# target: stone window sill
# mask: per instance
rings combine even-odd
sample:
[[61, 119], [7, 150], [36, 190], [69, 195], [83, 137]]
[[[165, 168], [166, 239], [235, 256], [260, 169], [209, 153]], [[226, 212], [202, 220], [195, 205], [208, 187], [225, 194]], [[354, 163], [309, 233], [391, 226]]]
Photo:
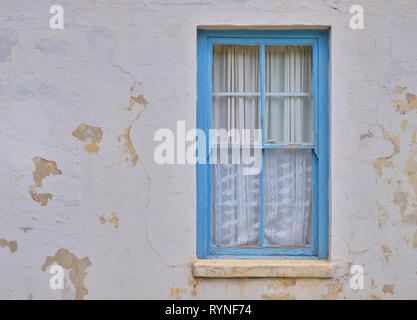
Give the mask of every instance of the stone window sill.
[[270, 278], [274, 277], [287, 278], [332, 278], [334, 267], [328, 260], [255, 260], [249, 259], [245, 260], [213, 259], [196, 259], [193, 264], [192, 269], [194, 277], [201, 278]]

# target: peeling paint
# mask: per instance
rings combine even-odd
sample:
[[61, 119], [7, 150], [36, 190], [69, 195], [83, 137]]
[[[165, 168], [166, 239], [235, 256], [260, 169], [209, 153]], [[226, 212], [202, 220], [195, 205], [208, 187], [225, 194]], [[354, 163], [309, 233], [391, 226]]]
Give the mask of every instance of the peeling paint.
[[80, 300], [84, 298], [84, 296], [88, 294], [88, 290], [83, 283], [86, 276], [89, 273], [84, 270], [92, 264], [87, 256], [81, 259], [80, 259], [73, 253], [69, 252], [67, 249], [61, 248], [56, 253], [54, 256], [48, 256], [44, 264], [42, 265], [41, 270], [44, 271], [55, 262], [66, 270], [70, 270], [69, 276], [70, 280], [73, 285], [75, 289], [75, 299]]
[[413, 248], [415, 248], [416, 250], [417, 246], [417, 230], [416, 230], [413, 237]]
[[389, 218], [389, 216], [386, 210], [377, 202], [378, 216], [378, 227], [380, 228], [385, 227]]
[[342, 291], [344, 286], [344, 280], [342, 279], [337, 279], [336, 281], [327, 285], [328, 290], [327, 294], [326, 294], [321, 297], [325, 300], [330, 300], [337, 299]]
[[88, 125], [84, 123], [81, 123], [72, 133], [73, 136], [84, 142], [88, 140], [89, 140], [90, 143], [84, 146], [84, 150], [87, 152], [92, 153], [98, 153], [99, 149], [99, 148], [96, 143], [100, 143], [103, 137], [103, 130], [99, 127], [95, 127]]
[[2, 238], [0, 240], [0, 248], [4, 248], [4, 247], [8, 246], [11, 253], [13, 253], [17, 251], [18, 247], [17, 241], [8, 241]]
[[268, 300], [296, 300], [296, 297], [293, 296], [289, 294], [263, 294], [262, 297], [263, 299]]
[[32, 185], [29, 190], [29, 193], [34, 201], [38, 202], [42, 206], [47, 206], [48, 202], [49, 199], [50, 201], [53, 197], [54, 196], [50, 193], [37, 193], [36, 189], [34, 185]]
[[111, 218], [106, 219], [104, 218], [104, 214], [99, 217], [101, 224], [107, 224], [105, 223], [113, 224], [115, 229], [118, 229], [119, 227], [119, 220], [117, 216], [116, 212], [112, 211], [111, 214]]
[[192, 288], [190, 292], [190, 296], [193, 297], [197, 295], [197, 291], [198, 281], [197, 279], [193, 279], [188, 282], [188, 286], [191, 286]]
[[405, 87], [398, 87], [398, 86], [394, 89], [394, 93], [395, 99], [391, 99], [391, 104], [392, 104], [396, 111], [403, 115], [404, 115], [413, 110], [417, 110], [417, 97], [415, 94], [408, 92], [404, 96], [403, 94], [407, 88]]
[[46, 177], [52, 175], [62, 175], [62, 171], [58, 169], [56, 163], [53, 161], [44, 159], [40, 157], [33, 157], [32, 161], [35, 167], [35, 171], [33, 173], [33, 178], [36, 187], [42, 187], [42, 180]]
[[322, 294], [322, 299], [327, 300], [333, 300], [338, 299], [339, 295], [342, 293], [345, 283], [347, 280], [348, 275], [350, 274], [349, 271], [351, 267], [352, 263], [348, 263], [347, 267], [347, 271], [341, 276], [333, 281], [327, 284], [327, 293], [323, 295]]
[[25, 233], [31, 230], [33, 230], [33, 228], [31, 227], [20, 227], [20, 231], [21, 230]]
[[399, 95], [403, 93], [404, 91], [408, 89], [407, 87], [397, 86], [394, 89], [394, 95]]
[[181, 295], [185, 293], [185, 289], [177, 288], [171, 288], [170, 293], [170, 298], [173, 298], [175, 295], [175, 299], [180, 300], [182, 299]]
[[134, 120], [136, 120], [140, 117], [141, 113], [145, 110], [148, 104], [148, 101], [144, 98], [143, 93], [143, 86], [141, 82], [136, 82], [130, 89], [130, 98], [128, 106], [124, 107], [125, 110], [137, 112], [135, 117]]
[[129, 123], [128, 127], [125, 128], [123, 134], [119, 135], [118, 140], [119, 144], [121, 144], [125, 156], [124, 160], [129, 163], [135, 167], [139, 159], [139, 157], [135, 149], [130, 136], [132, 125], [134, 121], [138, 120], [142, 113], [146, 108], [149, 102], [144, 98], [143, 93], [143, 86], [141, 82], [136, 82], [130, 89], [130, 97], [129, 104], [123, 108], [129, 112], [133, 112], [133, 118]]
[[380, 127], [383, 134], [384, 139], [389, 141], [393, 144], [394, 150], [392, 154], [386, 157], [381, 157], [377, 158], [374, 164], [374, 167], [379, 177], [382, 175], [382, 169], [384, 166], [393, 168], [393, 163], [391, 162], [391, 158], [400, 152], [399, 136], [395, 136], [395, 137], [391, 136], [386, 130], [382, 124]]
[[276, 279], [278, 280], [273, 280], [269, 283], [267, 284], [267, 288], [269, 289], [273, 289], [286, 288], [291, 287], [296, 285], [296, 279]]
[[407, 209], [409, 203], [408, 202], [408, 194], [402, 191], [399, 183], [394, 193], [393, 198], [393, 203], [399, 206], [400, 206], [400, 213], [403, 214]]
[[123, 150], [126, 155], [125, 161], [128, 163], [130, 162], [132, 166], [136, 165], [139, 158], [133, 145], [130, 135], [131, 126], [129, 126], [129, 127], [125, 129], [124, 133], [118, 137], [119, 144], [123, 138]]
[[409, 120], [402, 120], [401, 125], [401, 131], [403, 132], [407, 129], [408, 121]]
[[62, 171], [58, 169], [56, 163], [53, 161], [44, 159], [40, 157], [33, 157], [32, 161], [35, 167], [35, 171], [33, 173], [33, 178], [35, 185], [31, 185], [29, 189], [29, 193], [32, 199], [37, 202], [42, 206], [47, 206], [49, 200], [53, 199], [53, 195], [50, 193], [38, 193], [36, 188], [42, 187], [42, 182], [45, 177], [52, 175], [62, 175]]
[[415, 199], [417, 202], [417, 161], [413, 160], [415, 159], [417, 155], [417, 151], [415, 150], [411, 152], [410, 151], [409, 157], [406, 163], [405, 173], [408, 175], [410, 185], [413, 187], [415, 195]]
[[385, 294], [389, 293], [394, 294], [395, 285], [391, 285], [385, 284], [384, 285], [382, 289], [383, 293]]
[[387, 246], [385, 245], [381, 247], [381, 249], [383, 253], [384, 258], [386, 262], [387, 263], [391, 262], [389, 260], [392, 254], [392, 252], [390, 248]]

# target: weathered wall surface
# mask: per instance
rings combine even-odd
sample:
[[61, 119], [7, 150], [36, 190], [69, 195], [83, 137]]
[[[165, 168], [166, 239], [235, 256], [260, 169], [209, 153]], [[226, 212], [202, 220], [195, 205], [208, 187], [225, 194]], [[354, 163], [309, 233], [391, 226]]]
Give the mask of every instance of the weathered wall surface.
[[[139, 0], [11, 1], [0, 2], [0, 298], [39, 299], [181, 298], [338, 299], [417, 298], [417, 83], [416, 1], [362, 0], [351, 1], [323, 0], [271, 1]], [[331, 140], [330, 259], [337, 267], [335, 279], [223, 279], [201, 280], [193, 279], [190, 266], [195, 257], [196, 184], [194, 167], [187, 165], [157, 165], [153, 159], [155, 131], [161, 128], [176, 129], [176, 120], [185, 120], [187, 129], [195, 127], [196, 101], [196, 27], [209, 25], [258, 26], [331, 26], [331, 71], [330, 78]], [[65, 290], [50, 290], [48, 268], [56, 262], [66, 270]], [[349, 29], [349, 7], [354, 4], [361, 4], [365, 11], [365, 30]], [[349, 267], [354, 263], [365, 269], [365, 289], [354, 291], [349, 287]], [[65, 30], [49, 29], [49, 9], [55, 3], [64, 7]]]

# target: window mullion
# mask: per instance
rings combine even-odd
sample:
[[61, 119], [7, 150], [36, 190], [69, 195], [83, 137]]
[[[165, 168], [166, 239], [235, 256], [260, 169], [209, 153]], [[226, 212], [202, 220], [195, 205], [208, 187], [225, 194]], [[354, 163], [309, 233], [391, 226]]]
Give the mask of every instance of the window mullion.
[[262, 153], [261, 172], [260, 183], [261, 181], [260, 200], [260, 243], [261, 247], [264, 247], [264, 156], [265, 134], [264, 108], [265, 102], [265, 48], [264, 44], [260, 44], [260, 75], [261, 81], [260, 85], [261, 101], [261, 117], [262, 139]]

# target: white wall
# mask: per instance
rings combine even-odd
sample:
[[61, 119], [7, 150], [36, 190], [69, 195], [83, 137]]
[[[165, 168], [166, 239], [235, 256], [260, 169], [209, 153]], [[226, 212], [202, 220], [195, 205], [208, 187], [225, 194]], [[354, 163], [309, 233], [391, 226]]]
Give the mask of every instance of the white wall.
[[[127, 0], [8, 1], [0, 2], [0, 240], [0, 299], [129, 298], [256, 298], [355, 298], [417, 298], [417, 231], [417, 97], [417, 56], [416, 27], [417, 3], [412, 0], [393, 1], [385, 0], [327, 1], [311, 0], [277, 1], [263, 0], [239, 1], [179, 0], [175, 1]], [[196, 31], [198, 26], [256, 26], [266, 28], [300, 26], [329, 26], [331, 47], [330, 105], [331, 113], [331, 219], [330, 256], [337, 269], [335, 279], [221, 279], [193, 280], [190, 267], [195, 258], [196, 216], [195, 168], [189, 165], [157, 165], [153, 159], [155, 131], [161, 128], [176, 129], [176, 120], [185, 120], [187, 129], [195, 127], [196, 107]], [[67, 286], [63, 291], [50, 289], [48, 266], [56, 261], [65, 267]], [[101, 128], [103, 135], [97, 149], [80, 140], [82, 129], [73, 133], [81, 123]], [[365, 269], [365, 290], [352, 291], [349, 286], [349, 267], [354, 263]], [[365, 11], [365, 30], [349, 29], [349, 7], [354, 4], [361, 4]], [[64, 7], [65, 30], [51, 30], [49, 9], [55, 3]], [[34, 184], [42, 170], [35, 170], [34, 157], [46, 159], [41, 165], [57, 174], [44, 177], [41, 187]], [[81, 283], [75, 287], [70, 278], [70, 270]], [[99, 129], [92, 135], [100, 141]]]

